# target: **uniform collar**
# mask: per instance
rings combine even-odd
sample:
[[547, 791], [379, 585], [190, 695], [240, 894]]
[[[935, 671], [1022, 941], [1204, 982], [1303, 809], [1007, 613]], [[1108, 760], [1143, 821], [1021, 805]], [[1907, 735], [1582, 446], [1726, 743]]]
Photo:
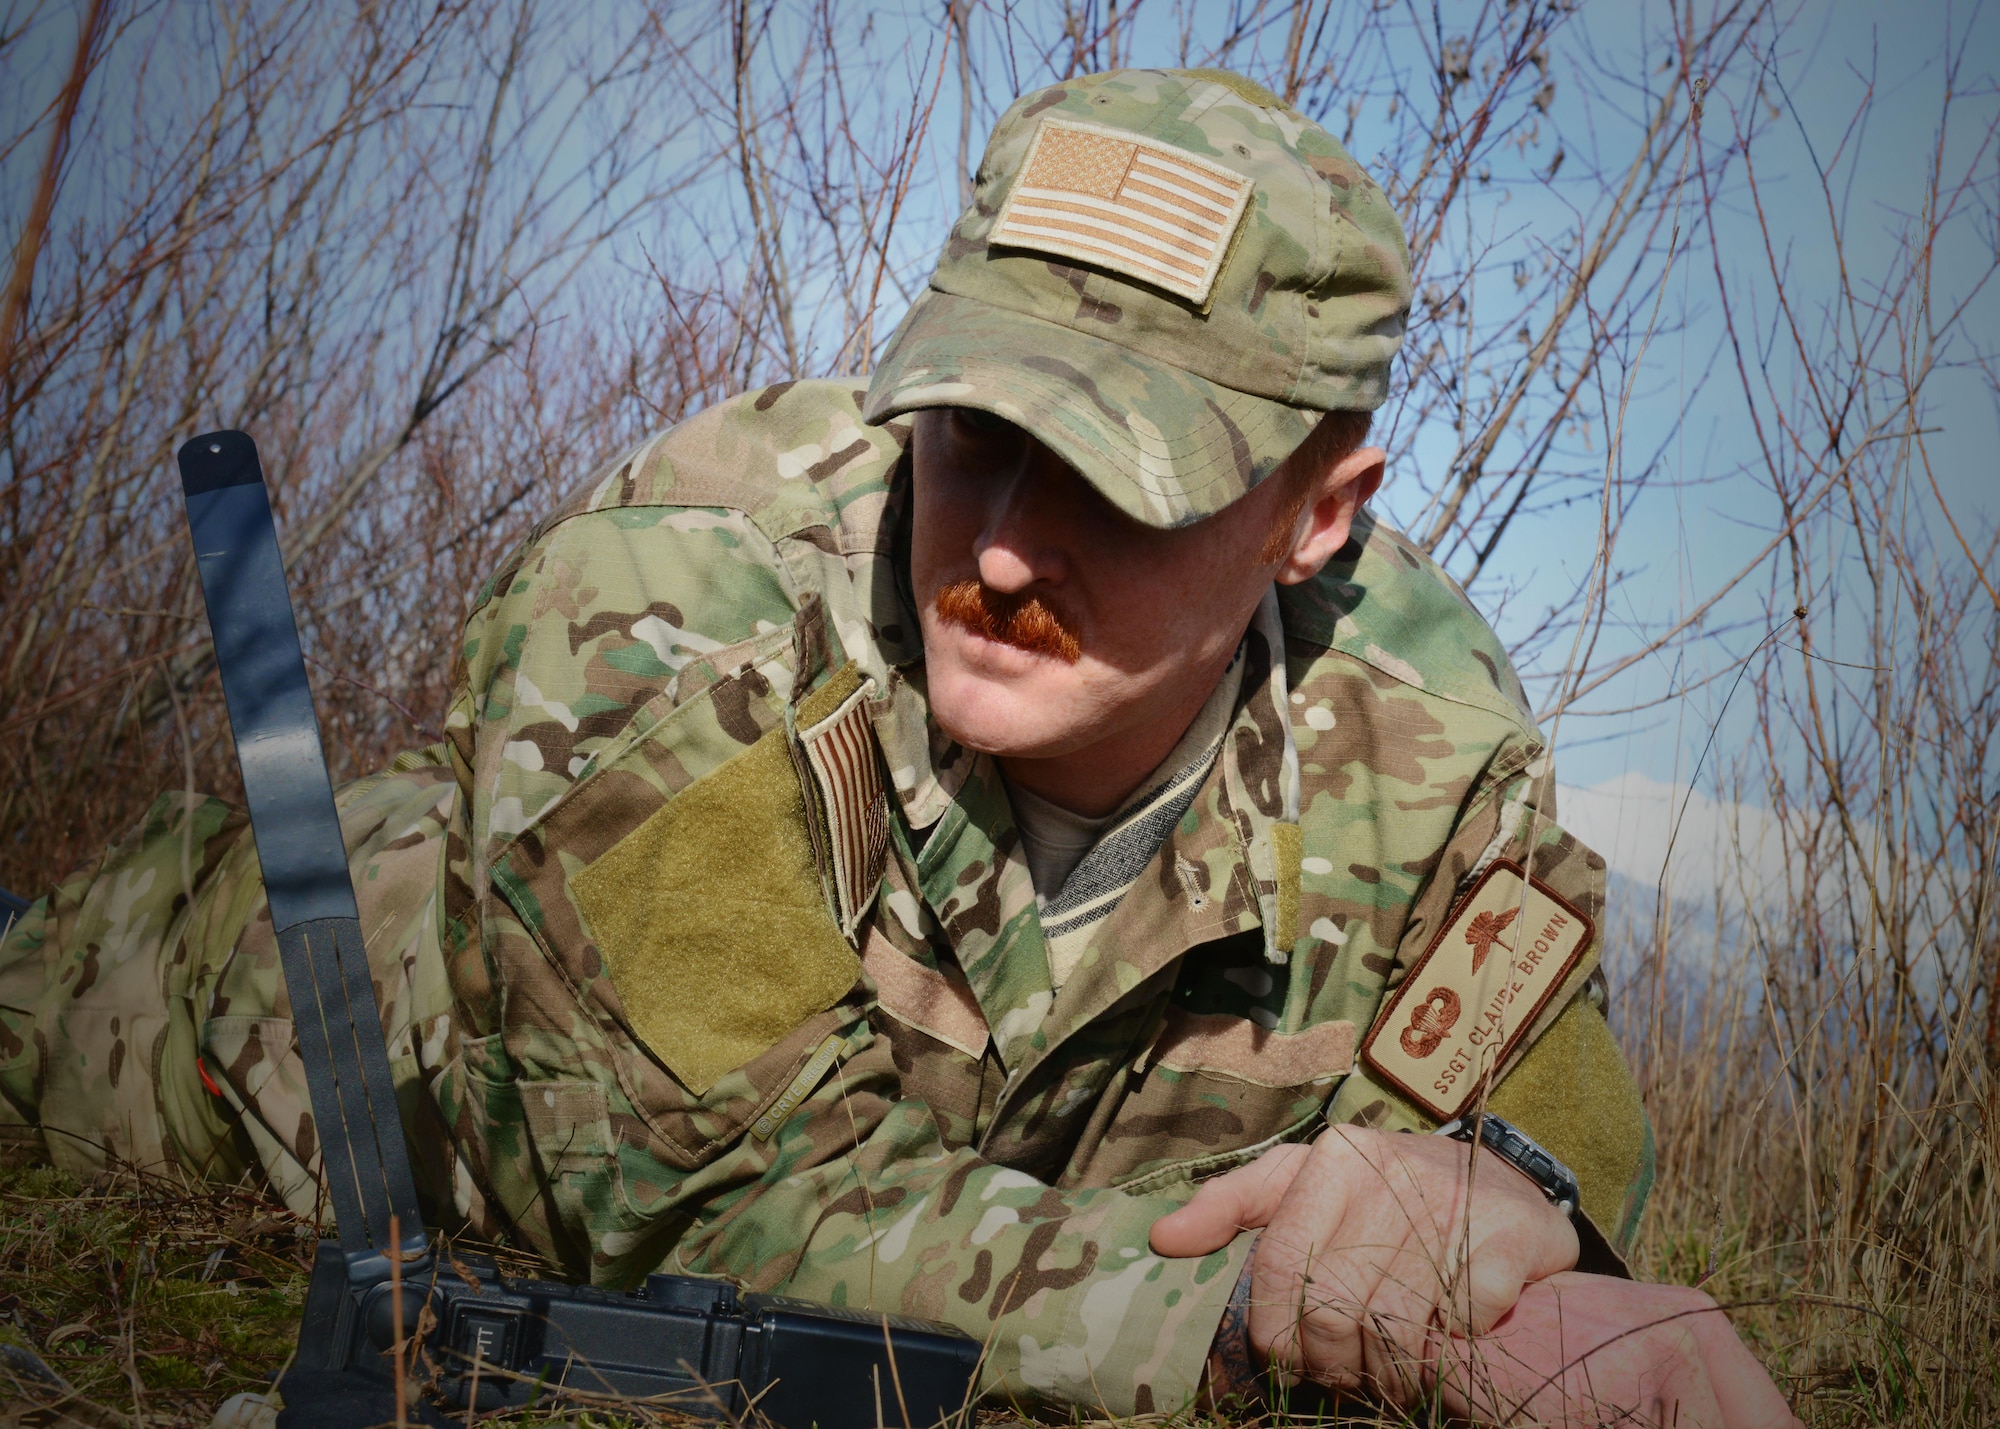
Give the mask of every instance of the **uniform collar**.
[[1271, 961], [1287, 961], [1290, 938], [1280, 943], [1279, 891], [1286, 872], [1276, 826], [1297, 824], [1299, 761], [1290, 732], [1282, 629], [1275, 595], [1266, 597], [1246, 634], [1245, 666], [1236, 708], [1220, 750], [1191, 806], [1112, 915], [1101, 921], [1083, 960], [1059, 994], [1051, 986], [1033, 885], [997, 766], [990, 757], [968, 752], [929, 723], [920, 664], [896, 670], [872, 713], [914, 855], [917, 891], [942, 926], [986, 1019], [1012, 1086], [1074, 1032], [1094, 1021], [1201, 943], [1262, 926]]

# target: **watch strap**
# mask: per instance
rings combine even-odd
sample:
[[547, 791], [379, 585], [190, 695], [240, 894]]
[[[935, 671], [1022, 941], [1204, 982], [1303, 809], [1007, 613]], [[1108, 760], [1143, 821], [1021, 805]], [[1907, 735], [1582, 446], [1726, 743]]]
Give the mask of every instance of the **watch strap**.
[[1469, 1143], [1477, 1140], [1532, 1181], [1560, 1211], [1575, 1220], [1580, 1204], [1580, 1185], [1571, 1170], [1526, 1133], [1490, 1111], [1457, 1118], [1439, 1127], [1436, 1134]]

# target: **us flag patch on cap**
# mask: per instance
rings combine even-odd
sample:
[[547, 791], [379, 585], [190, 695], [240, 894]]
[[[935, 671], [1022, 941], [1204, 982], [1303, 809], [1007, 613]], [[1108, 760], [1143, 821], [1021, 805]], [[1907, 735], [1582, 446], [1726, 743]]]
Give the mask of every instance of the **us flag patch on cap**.
[[818, 798], [811, 821], [816, 849], [831, 891], [835, 914], [841, 933], [853, 942], [857, 926], [874, 898], [884, 870], [888, 843], [886, 798], [866, 703], [872, 684], [864, 680], [829, 715], [796, 731]]
[[989, 242], [1075, 259], [1128, 276], [1201, 304], [1206, 302], [1253, 191], [1252, 181], [1220, 165], [1164, 143], [1069, 121], [1046, 119], [1032, 141], [1018, 182], [1002, 209]]

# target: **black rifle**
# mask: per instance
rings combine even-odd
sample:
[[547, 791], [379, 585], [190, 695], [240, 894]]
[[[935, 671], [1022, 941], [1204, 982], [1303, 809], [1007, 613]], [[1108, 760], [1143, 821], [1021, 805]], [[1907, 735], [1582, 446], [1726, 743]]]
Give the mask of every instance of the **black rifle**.
[[[437, 1386], [446, 1405], [484, 1409], [520, 1404], [557, 1389], [627, 1397], [673, 1396], [660, 1403], [685, 1413], [735, 1419], [751, 1409], [786, 1429], [858, 1429], [884, 1423], [920, 1428], [958, 1414], [969, 1403], [980, 1344], [950, 1327], [767, 1295], [740, 1295], [729, 1282], [656, 1273], [634, 1294], [508, 1277], [481, 1256], [433, 1257], [421, 1218], [343, 845], [261, 467], [247, 434], [225, 430], [196, 437], [177, 452], [187, 516], [301, 1054], [339, 1241], [319, 1241], [296, 1355], [279, 1386], [287, 1402], [280, 1429], [342, 1429], [394, 1418], [399, 1366]], [[401, 1351], [428, 1320], [416, 1358]], [[444, 1422], [421, 1405], [417, 1417]]]

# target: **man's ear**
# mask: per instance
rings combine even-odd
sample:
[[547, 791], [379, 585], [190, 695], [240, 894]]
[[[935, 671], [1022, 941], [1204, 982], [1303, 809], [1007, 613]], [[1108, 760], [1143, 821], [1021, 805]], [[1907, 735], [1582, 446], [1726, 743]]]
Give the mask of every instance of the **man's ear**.
[[1300, 514], [1298, 531], [1291, 550], [1272, 576], [1280, 584], [1296, 584], [1312, 578], [1347, 542], [1356, 512], [1378, 489], [1385, 475], [1386, 452], [1377, 446], [1360, 446], [1341, 458], [1317, 479], [1315, 496]]

